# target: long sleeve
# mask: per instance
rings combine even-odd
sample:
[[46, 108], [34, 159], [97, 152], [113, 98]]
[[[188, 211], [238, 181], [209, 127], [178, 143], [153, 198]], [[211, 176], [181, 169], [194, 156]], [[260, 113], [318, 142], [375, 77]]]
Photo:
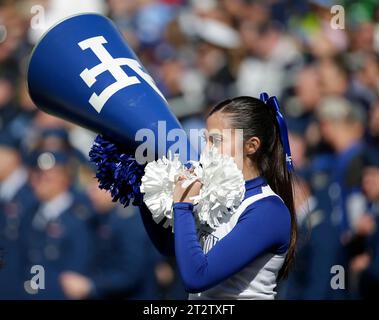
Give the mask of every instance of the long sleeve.
[[189, 203], [175, 203], [174, 208], [175, 249], [178, 266], [186, 291], [191, 292], [201, 292], [214, 286], [241, 270], [260, 255], [266, 252], [284, 253], [288, 247], [290, 232], [290, 215], [287, 208], [277, 196], [271, 196], [260, 200], [251, 205], [241, 214], [236, 225], [225, 237], [218, 241], [208, 253], [204, 254], [199, 242], [193, 215], [193, 205]]
[[174, 243], [174, 236], [172, 232], [171, 228], [163, 228], [162, 223], [158, 224], [153, 220], [151, 212], [148, 209], [144, 203], [140, 208], [141, 216], [146, 230], [151, 240], [156, 248], [162, 255], [169, 256], [175, 256]]

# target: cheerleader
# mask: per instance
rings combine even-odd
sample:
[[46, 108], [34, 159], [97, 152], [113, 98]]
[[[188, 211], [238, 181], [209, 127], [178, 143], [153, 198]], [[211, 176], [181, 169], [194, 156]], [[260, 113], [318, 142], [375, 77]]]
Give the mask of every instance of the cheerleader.
[[[293, 199], [292, 180], [292, 165], [288, 139], [287, 129], [276, 98], [261, 94], [261, 100], [251, 97], [239, 97], [221, 102], [212, 109], [207, 118], [207, 147], [217, 144], [219, 151], [230, 150], [237, 152], [233, 141], [222, 136], [223, 129], [243, 129], [243, 165], [241, 169], [245, 180], [245, 197], [239, 208], [228, 221], [214, 229], [206, 232], [197, 231], [194, 215], [194, 205], [191, 199], [198, 194], [201, 188], [200, 182], [195, 182], [185, 188], [181, 185], [187, 180], [182, 176], [176, 184], [173, 198], [174, 202], [174, 234], [151, 221], [151, 215], [145, 206], [142, 216], [149, 234], [157, 247], [162, 253], [175, 255], [179, 271], [185, 288], [189, 295], [189, 299], [274, 299], [278, 279], [286, 276], [293, 261], [297, 234]], [[212, 135], [215, 131], [222, 133], [218, 136]]]

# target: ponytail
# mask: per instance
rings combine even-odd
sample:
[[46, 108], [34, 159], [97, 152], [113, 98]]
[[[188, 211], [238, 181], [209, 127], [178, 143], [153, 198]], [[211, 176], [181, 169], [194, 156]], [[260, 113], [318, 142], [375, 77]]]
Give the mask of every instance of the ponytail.
[[266, 179], [273, 191], [280, 196], [286, 205], [290, 213], [291, 219], [291, 230], [289, 247], [284, 264], [279, 273], [279, 278], [285, 278], [287, 277], [295, 258], [295, 253], [297, 237], [297, 221], [294, 203], [293, 184], [293, 173], [288, 170], [285, 159], [285, 154], [278, 134], [275, 134], [272, 152], [270, 157], [263, 155], [260, 157], [261, 161], [258, 161], [258, 168], [261, 173]]

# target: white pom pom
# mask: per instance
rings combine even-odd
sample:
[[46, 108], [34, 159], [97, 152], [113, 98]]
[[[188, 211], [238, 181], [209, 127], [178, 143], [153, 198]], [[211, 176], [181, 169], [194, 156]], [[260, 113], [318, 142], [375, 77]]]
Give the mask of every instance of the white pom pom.
[[241, 170], [239, 170], [234, 160], [229, 156], [220, 154], [216, 149], [212, 149], [208, 152], [205, 152], [201, 155], [200, 162], [192, 161], [193, 172], [188, 172], [180, 161], [178, 155], [175, 155], [173, 159], [170, 155], [149, 163], [146, 166], [140, 189], [144, 196], [144, 202], [152, 213], [152, 217], [157, 224], [166, 218], [165, 227], [173, 226], [173, 194], [177, 178], [181, 175], [187, 176], [187, 180], [183, 187], [190, 185], [193, 181], [198, 180], [202, 183], [202, 185], [199, 195], [192, 198], [195, 205], [195, 212], [197, 223], [209, 225], [212, 229], [218, 226], [223, 222], [228, 221], [242, 202], [245, 192], [245, 184]]
[[140, 189], [143, 194], [144, 192], [144, 201], [151, 212], [154, 220], [157, 223], [161, 222], [163, 218], [168, 218], [164, 225], [166, 228], [173, 225], [173, 193], [177, 177], [182, 174], [184, 168], [177, 155], [175, 155], [173, 159], [170, 153], [168, 158], [164, 157], [155, 161], [148, 163], [145, 168], [145, 173], [141, 180], [141, 185]]
[[243, 200], [245, 192], [245, 183], [242, 172], [237, 166], [234, 160], [229, 156], [221, 154], [214, 148], [209, 151], [202, 154], [200, 160], [200, 164], [193, 162], [195, 168], [194, 172], [200, 179], [203, 185], [198, 196], [192, 198], [197, 205], [196, 208], [198, 219], [201, 224], [207, 224], [212, 228], [219, 226], [222, 222], [227, 221], [235, 212]]

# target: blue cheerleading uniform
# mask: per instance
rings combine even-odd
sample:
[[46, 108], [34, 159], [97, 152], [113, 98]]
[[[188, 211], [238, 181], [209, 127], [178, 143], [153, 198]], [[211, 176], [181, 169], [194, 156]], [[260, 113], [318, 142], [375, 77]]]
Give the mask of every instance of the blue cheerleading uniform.
[[[290, 241], [291, 219], [289, 211], [280, 197], [273, 192], [264, 177], [257, 177], [245, 182], [246, 191], [244, 200], [235, 214], [228, 220], [215, 229], [204, 228], [197, 230], [193, 213], [193, 204], [183, 202], [174, 204], [174, 248], [180, 274], [186, 290], [190, 293], [189, 299], [273, 299], [276, 294], [275, 290], [277, 275], [284, 262]], [[153, 242], [165, 245], [166, 249], [170, 247], [168, 230], [160, 231], [161, 243], [156, 237]], [[152, 226], [156, 231], [164, 228], [150, 225], [150, 235], [158, 236], [157, 232], [151, 233]]]

